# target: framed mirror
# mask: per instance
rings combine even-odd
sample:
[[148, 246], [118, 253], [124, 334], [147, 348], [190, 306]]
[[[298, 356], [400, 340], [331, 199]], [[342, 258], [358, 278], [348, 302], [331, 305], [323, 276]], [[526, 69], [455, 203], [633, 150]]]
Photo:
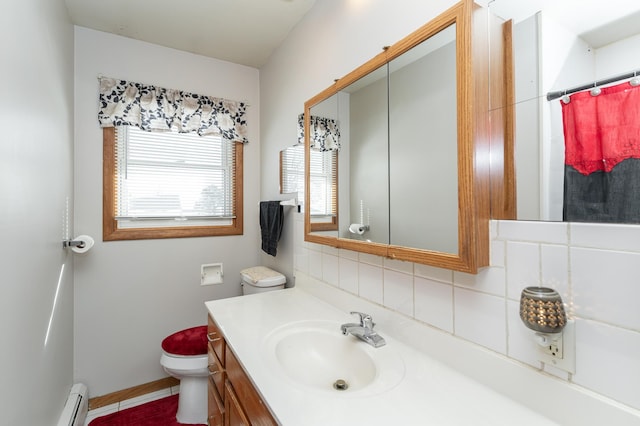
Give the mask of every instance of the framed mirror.
[[336, 151], [338, 160], [337, 217], [336, 229], [320, 230], [315, 226], [319, 215], [306, 210], [304, 240], [331, 246], [473, 273], [488, 263], [488, 167], [481, 166], [478, 160], [488, 153], [488, 76], [488, 59], [485, 10], [465, 0], [345, 76], [305, 103], [304, 133], [307, 156], [306, 173], [307, 204], [314, 206], [326, 191], [326, 185], [315, 185], [310, 159], [316, 151]]
[[[515, 115], [514, 127], [515, 143], [513, 156], [516, 208], [511, 218], [522, 220], [601, 222], [618, 223], [640, 223], [640, 189], [622, 182], [630, 180], [615, 173], [630, 165], [623, 161], [609, 170], [577, 171], [572, 164], [575, 153], [572, 143], [585, 126], [570, 131], [568, 145], [563, 122], [563, 106], [560, 98], [565, 92], [586, 98], [591, 97], [590, 91], [594, 86], [606, 91], [613, 86], [628, 84], [635, 72], [640, 73], [640, 3], [632, 0], [612, 0], [605, 5], [573, 0], [558, 2], [543, 0], [495, 0], [488, 5], [491, 13], [513, 22], [514, 101], [505, 108], [512, 108]], [[638, 172], [627, 170], [623, 173], [633, 181], [637, 181]], [[617, 117], [611, 126], [617, 132], [624, 127]], [[501, 205], [492, 210], [492, 217], [502, 218]], [[609, 201], [622, 197], [625, 207], [620, 207]], [[594, 117], [584, 119], [590, 124], [601, 120]], [[502, 35], [491, 34], [491, 45]], [[638, 146], [640, 142], [628, 139], [629, 143]], [[577, 214], [575, 196], [580, 199]], [[639, 162], [633, 154], [630, 162]]]

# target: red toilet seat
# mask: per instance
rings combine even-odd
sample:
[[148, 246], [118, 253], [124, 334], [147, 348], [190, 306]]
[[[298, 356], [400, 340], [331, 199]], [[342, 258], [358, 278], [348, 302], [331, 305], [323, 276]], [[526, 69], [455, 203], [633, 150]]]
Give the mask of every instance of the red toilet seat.
[[164, 339], [161, 346], [164, 351], [170, 354], [185, 356], [202, 355], [207, 353], [207, 326], [203, 325], [182, 330], [172, 334]]

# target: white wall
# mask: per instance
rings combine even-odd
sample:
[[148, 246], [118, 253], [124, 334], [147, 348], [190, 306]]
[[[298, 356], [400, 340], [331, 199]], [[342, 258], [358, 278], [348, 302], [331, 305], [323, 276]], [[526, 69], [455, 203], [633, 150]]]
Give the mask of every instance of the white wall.
[[[207, 323], [204, 301], [240, 294], [239, 270], [258, 264], [259, 240], [258, 214], [260, 159], [260, 108], [258, 70], [83, 28], [75, 27], [75, 102], [76, 106], [75, 127], [75, 195], [75, 225], [77, 232], [91, 235], [97, 240], [94, 248], [84, 256], [76, 258], [75, 271], [75, 379], [86, 382], [93, 397], [166, 377], [159, 363], [161, 341], [165, 336], [180, 329]], [[102, 242], [102, 133], [97, 121], [98, 74], [207, 95], [248, 102], [247, 118], [249, 143], [244, 149], [244, 236], [235, 236], [129, 241]], [[200, 287], [200, 264], [222, 262], [224, 266], [224, 285]]]
[[73, 335], [72, 330], [73, 300], [73, 257], [61, 245], [63, 238], [72, 234], [70, 213], [73, 203], [73, 29], [63, 0], [16, 0], [4, 2], [0, 16], [0, 51], [2, 55], [0, 75], [3, 85], [0, 100], [0, 128], [4, 129], [0, 142], [0, 267], [2, 271], [0, 305], [0, 334], [3, 342], [0, 354], [0, 363], [3, 367], [0, 394], [2, 409], [2, 424], [50, 425], [57, 421], [73, 381]]
[[596, 50], [595, 54], [596, 66], [596, 79], [605, 79], [617, 75], [629, 72], [640, 70], [640, 34], [636, 35], [602, 47]]
[[[640, 394], [636, 385], [640, 382], [640, 364], [636, 361], [640, 348], [640, 315], [634, 303], [640, 296], [637, 278], [640, 273], [640, 227], [626, 226], [524, 222], [493, 222], [492, 227], [492, 265], [475, 276], [336, 249], [303, 242], [303, 215], [296, 215], [290, 243], [294, 244], [294, 268], [343, 289], [454, 334], [472, 345], [479, 345], [514, 362], [524, 363], [550, 380], [552, 376], [616, 401], [640, 414]], [[315, 6], [261, 71], [262, 127], [263, 158], [267, 159], [262, 170], [262, 196], [270, 197], [277, 192], [277, 168], [269, 165], [279, 150], [295, 139], [295, 120], [305, 100], [330, 85], [333, 79], [349, 71], [374, 56], [381, 46], [393, 43], [428, 21], [452, 2], [404, 2], [401, 7], [391, 0], [368, 2], [325, 0]], [[526, 285], [549, 285], [559, 289], [570, 306], [577, 328], [577, 362], [575, 375], [566, 374], [535, 361], [530, 334], [520, 322], [517, 312], [519, 293]], [[618, 307], [613, 300], [614, 296], [622, 302]]]

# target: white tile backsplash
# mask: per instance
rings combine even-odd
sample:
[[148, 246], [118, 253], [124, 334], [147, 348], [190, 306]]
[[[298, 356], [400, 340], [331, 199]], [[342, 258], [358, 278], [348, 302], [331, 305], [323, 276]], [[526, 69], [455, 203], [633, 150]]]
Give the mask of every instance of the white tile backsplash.
[[454, 281], [457, 286], [463, 286], [482, 292], [504, 297], [506, 290], [506, 277], [504, 268], [496, 267], [491, 267], [489, 268], [485, 268], [479, 271], [477, 275], [459, 272], [454, 272]]
[[640, 227], [636, 225], [625, 225], [615, 224], [603, 226], [603, 225], [584, 223], [571, 223], [570, 230], [571, 245], [575, 247], [587, 247], [603, 249], [640, 252]]
[[376, 266], [364, 263], [359, 263], [359, 295], [363, 298], [381, 305], [383, 304], [383, 268], [379, 266]]
[[560, 244], [568, 244], [568, 224], [559, 222], [542, 222], [520, 221], [500, 221], [498, 227], [498, 239], [512, 241], [542, 242]]
[[356, 261], [342, 257], [339, 257], [339, 285], [342, 289], [354, 294], [358, 295], [358, 264]]
[[350, 251], [352, 250], [339, 249], [339, 255], [341, 258], [345, 258], [350, 259], [356, 261], [358, 261], [358, 252]]
[[387, 259], [383, 259], [383, 264], [385, 268], [409, 274], [414, 274], [414, 264], [411, 262], [402, 261], [393, 259]]
[[504, 298], [456, 287], [454, 293], [455, 334], [465, 339], [486, 347], [500, 353], [506, 354], [506, 306]]
[[540, 273], [540, 244], [509, 241], [507, 241], [506, 248], [506, 265], [507, 295], [509, 298], [519, 300], [522, 289], [528, 286], [539, 286], [541, 278]]
[[[296, 253], [295, 262], [308, 270], [308, 274], [372, 302], [387, 307], [475, 344], [496, 352], [539, 372], [544, 377], [555, 376], [554, 380], [569, 382], [640, 411], [640, 312], [635, 301], [640, 300], [640, 227], [633, 226], [500, 221], [491, 221], [491, 266], [483, 269], [476, 276], [423, 265], [386, 259], [377, 256], [334, 249], [302, 242]], [[523, 325], [519, 317], [519, 300], [522, 289], [530, 285], [542, 285], [555, 288], [560, 292], [571, 316], [576, 320], [576, 373], [571, 374], [544, 366], [538, 361], [532, 332]]]
[[413, 275], [403, 273], [388, 269], [384, 269], [384, 297], [383, 295], [384, 306], [409, 316], [413, 316], [414, 304], [413, 279]]
[[309, 275], [317, 279], [322, 279], [322, 255], [321, 251], [312, 250], [308, 250], [308, 259]]
[[[338, 256], [332, 254], [322, 253], [322, 280], [336, 287], [340, 286], [339, 285], [339, 260]], [[337, 254], [337, 251], [334, 253]]]
[[428, 324], [441, 329], [450, 333], [453, 333], [453, 285], [447, 284], [415, 276], [414, 280], [415, 298], [415, 318]]
[[589, 320], [577, 320], [576, 325], [576, 372], [573, 378], [573, 382], [594, 391], [608, 396], [620, 402], [636, 408], [640, 407], [640, 333]]
[[506, 245], [504, 241], [496, 240], [492, 240], [490, 248], [490, 265], [497, 267], [505, 267], [505, 256], [506, 250], [505, 245]]
[[571, 248], [571, 278], [573, 289], [573, 307], [577, 316], [592, 319], [635, 330], [640, 330], [640, 310], [637, 303], [640, 298], [640, 253], [630, 253], [581, 248]]
[[507, 305], [508, 343], [507, 355], [512, 358], [536, 368], [541, 368], [541, 363], [538, 359], [537, 354], [538, 349], [536, 341], [532, 338], [533, 332], [524, 325], [520, 319], [519, 310], [520, 305], [518, 301], [508, 300]]
[[359, 253], [359, 258], [360, 262], [378, 266], [383, 266], [383, 258], [379, 256], [369, 254], [365, 253]]
[[567, 245], [553, 245], [541, 244], [541, 286], [553, 288], [558, 292], [566, 303], [570, 302], [571, 298], [569, 283], [569, 250]]
[[417, 276], [429, 279], [446, 283], [453, 283], [453, 271], [421, 264], [414, 264], [414, 274]]

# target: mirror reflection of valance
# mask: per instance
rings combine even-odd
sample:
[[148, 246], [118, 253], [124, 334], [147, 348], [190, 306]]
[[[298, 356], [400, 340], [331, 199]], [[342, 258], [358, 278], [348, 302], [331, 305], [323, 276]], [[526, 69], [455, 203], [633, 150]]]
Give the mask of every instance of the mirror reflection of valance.
[[[310, 140], [310, 148], [319, 151], [340, 151], [340, 131], [336, 120], [322, 117], [312, 116], [310, 118], [310, 127], [311, 131]], [[298, 117], [298, 143], [304, 143], [304, 114], [300, 114]]]
[[245, 143], [248, 142], [245, 115], [247, 105], [242, 102], [234, 101], [148, 85], [110, 78], [99, 77], [99, 107], [98, 118], [100, 127], [112, 127], [125, 125], [134, 126], [146, 131], [170, 131], [173, 126], [181, 133], [193, 132], [202, 135], [220, 135], [223, 139]]

